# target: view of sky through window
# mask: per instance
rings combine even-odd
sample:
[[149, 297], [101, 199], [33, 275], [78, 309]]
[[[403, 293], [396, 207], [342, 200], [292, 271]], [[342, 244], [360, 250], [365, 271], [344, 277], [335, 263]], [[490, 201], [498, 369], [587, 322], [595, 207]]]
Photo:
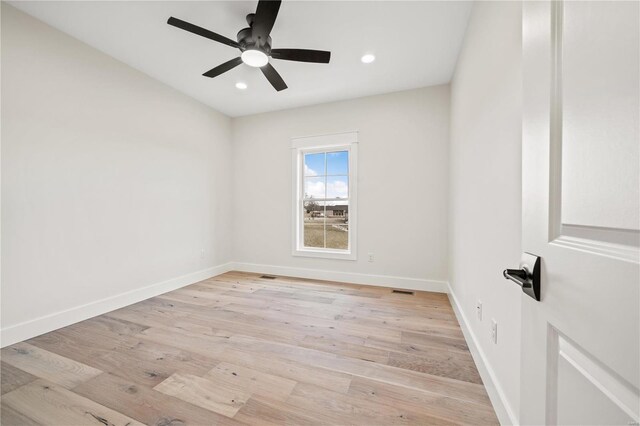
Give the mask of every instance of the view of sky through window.
[[348, 198], [348, 186], [349, 160], [347, 151], [336, 151], [334, 152], [311, 153], [304, 155], [304, 174], [305, 178], [304, 187], [305, 198]]

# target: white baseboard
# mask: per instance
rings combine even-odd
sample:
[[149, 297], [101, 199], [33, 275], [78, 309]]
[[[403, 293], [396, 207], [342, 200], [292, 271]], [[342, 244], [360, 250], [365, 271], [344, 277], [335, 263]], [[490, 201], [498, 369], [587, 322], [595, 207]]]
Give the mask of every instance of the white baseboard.
[[356, 273], [282, 266], [236, 262], [232, 262], [233, 270], [244, 272], [259, 273], [331, 281], [396, 288], [401, 289], [447, 293], [448, 289], [447, 283], [443, 281], [391, 276]]
[[495, 373], [488, 361], [484, 352], [479, 344], [476, 336], [473, 332], [466, 317], [463, 310], [449, 284], [447, 284], [449, 298], [475, 363], [477, 367], [499, 421], [501, 425], [518, 425], [518, 418], [510, 405], [502, 388], [496, 378]]
[[62, 311], [50, 314], [14, 325], [0, 329], [0, 347], [4, 347], [93, 317], [139, 302], [144, 300], [221, 274], [232, 270], [231, 263], [221, 265], [194, 272], [165, 281], [129, 291]]

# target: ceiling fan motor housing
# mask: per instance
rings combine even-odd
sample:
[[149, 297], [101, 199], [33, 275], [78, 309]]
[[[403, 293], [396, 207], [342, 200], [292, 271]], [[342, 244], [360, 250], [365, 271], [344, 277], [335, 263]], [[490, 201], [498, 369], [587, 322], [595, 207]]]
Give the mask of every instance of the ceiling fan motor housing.
[[237, 36], [237, 40], [240, 45], [240, 50], [243, 51], [249, 49], [256, 49], [260, 50], [269, 55], [271, 51], [271, 44], [272, 40], [270, 36], [267, 39], [266, 43], [260, 43], [256, 40], [253, 39], [253, 32], [251, 27], [242, 29], [238, 32]]
[[258, 39], [259, 40], [254, 39], [253, 32], [253, 27], [255, 19], [255, 13], [250, 13], [246, 15], [246, 20], [249, 27], [243, 29], [238, 32], [237, 36], [237, 40], [240, 45], [242, 51], [249, 49], [255, 49], [260, 50], [269, 55], [271, 51], [271, 44], [272, 40], [269, 35], [266, 41]]

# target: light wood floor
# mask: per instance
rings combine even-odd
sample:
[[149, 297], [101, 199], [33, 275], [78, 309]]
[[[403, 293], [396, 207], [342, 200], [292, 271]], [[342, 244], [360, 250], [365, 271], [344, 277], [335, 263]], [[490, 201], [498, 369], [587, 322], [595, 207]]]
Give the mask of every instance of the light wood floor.
[[498, 423], [446, 295], [434, 293], [395, 294], [389, 289], [288, 278], [264, 279], [254, 274], [228, 273], [2, 349], [2, 375], [1, 420], [3, 425], [155, 425], [162, 426], [226, 424], [327, 424], [338, 425], [469, 424], [478, 425]]

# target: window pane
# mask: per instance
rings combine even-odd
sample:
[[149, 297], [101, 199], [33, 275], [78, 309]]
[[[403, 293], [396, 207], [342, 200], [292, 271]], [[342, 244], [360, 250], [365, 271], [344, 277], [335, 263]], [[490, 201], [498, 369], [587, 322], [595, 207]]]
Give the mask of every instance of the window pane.
[[321, 177], [309, 177], [305, 178], [304, 191], [304, 198], [325, 198], [325, 176]]
[[327, 224], [326, 235], [326, 249], [343, 250], [347, 250], [349, 247], [348, 242], [349, 234], [348, 229], [348, 225], [343, 225], [339, 227], [336, 225], [331, 225]]
[[348, 151], [338, 151], [336, 152], [328, 152], [326, 160], [327, 166], [327, 175], [349, 175], [348, 169], [349, 165], [348, 156]]
[[325, 207], [323, 202], [309, 201], [304, 201], [303, 206], [304, 228], [303, 232], [304, 240], [304, 247], [321, 248], [325, 247], [324, 235], [325, 223]]
[[349, 206], [347, 202], [327, 202], [325, 214], [326, 238], [326, 248], [333, 249], [347, 250], [349, 247], [349, 234], [348, 230]]
[[328, 176], [326, 185], [327, 189], [327, 194], [326, 198], [348, 198], [349, 195], [348, 190], [348, 176]]
[[[350, 246], [349, 235], [349, 150], [304, 154], [303, 187], [303, 199], [300, 206], [303, 221], [302, 228], [301, 244], [307, 248], [335, 250], [348, 250]], [[328, 198], [335, 199], [332, 201], [324, 201]]]
[[325, 175], [325, 153], [317, 153], [313, 154], [304, 154], [304, 176], [314, 176]]

